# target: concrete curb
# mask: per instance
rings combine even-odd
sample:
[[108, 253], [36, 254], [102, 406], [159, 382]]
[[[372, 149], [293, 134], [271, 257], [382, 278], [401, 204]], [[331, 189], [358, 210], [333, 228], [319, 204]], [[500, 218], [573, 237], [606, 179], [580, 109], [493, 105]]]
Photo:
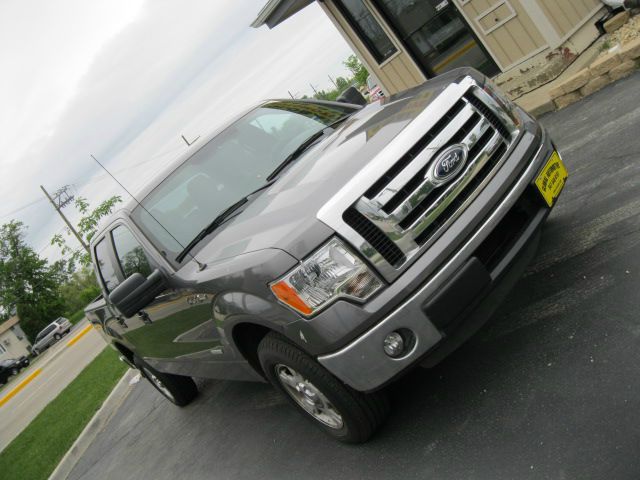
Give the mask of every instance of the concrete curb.
[[71, 472], [74, 467], [92, 442], [103, 429], [119, 406], [124, 402], [131, 390], [129, 383], [132, 378], [138, 373], [137, 370], [129, 369], [119, 381], [100, 408], [86, 426], [49, 477], [49, 480], [65, 480]]

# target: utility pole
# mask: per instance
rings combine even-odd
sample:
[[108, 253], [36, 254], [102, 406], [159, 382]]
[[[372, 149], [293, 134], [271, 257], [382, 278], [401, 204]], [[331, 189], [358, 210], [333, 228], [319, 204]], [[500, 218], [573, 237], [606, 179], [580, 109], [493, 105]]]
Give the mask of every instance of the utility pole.
[[339, 89], [338, 85], [336, 83], [333, 78], [329, 75], [328, 76], [328, 77], [331, 82], [335, 87], [337, 89]]
[[75, 236], [78, 241], [87, 252], [88, 254], [90, 251], [88, 246], [63, 213], [62, 208], [73, 201], [74, 197], [67, 192], [69, 187], [67, 186], [61, 188], [55, 192], [53, 198], [42, 185], [40, 187], [44, 194], [61, 217], [69, 229]]
[[309, 84], [311, 88], [314, 92], [315, 95], [319, 94], [318, 93], [318, 92], [314, 86], [314, 85], [310, 83], [311, 84]]

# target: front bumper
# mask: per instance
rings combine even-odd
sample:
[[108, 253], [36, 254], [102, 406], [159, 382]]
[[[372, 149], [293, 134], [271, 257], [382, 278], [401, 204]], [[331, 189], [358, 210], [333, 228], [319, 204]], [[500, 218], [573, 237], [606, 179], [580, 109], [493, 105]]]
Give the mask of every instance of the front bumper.
[[[537, 140], [538, 147], [526, 156], [530, 159], [517, 178], [509, 177], [510, 171], [498, 172], [493, 181], [511, 183], [511, 187], [480, 225], [427, 281], [375, 326], [347, 345], [335, 352], [317, 357], [319, 362], [339, 379], [357, 390], [368, 391], [377, 389], [420, 361], [429, 366], [437, 363], [476, 331], [490, 316], [500, 300], [515, 283], [535, 252], [540, 228], [550, 211], [532, 185], [535, 179], [553, 151], [553, 146], [548, 136], [542, 131], [542, 141]], [[401, 329], [409, 329], [415, 337], [412, 347], [403, 357], [395, 359], [386, 355], [382, 348], [386, 335]], [[526, 131], [518, 146], [511, 154], [514, 163], [522, 163], [523, 151], [531, 151], [531, 144], [537, 138]], [[482, 195], [491, 195], [489, 187], [477, 197], [477, 202], [483, 202]]]

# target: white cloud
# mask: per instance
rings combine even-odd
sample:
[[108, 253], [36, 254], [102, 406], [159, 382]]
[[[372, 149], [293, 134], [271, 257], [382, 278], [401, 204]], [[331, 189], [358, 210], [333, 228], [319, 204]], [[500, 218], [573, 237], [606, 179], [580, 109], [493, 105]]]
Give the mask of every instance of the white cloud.
[[[0, 87], [0, 127], [11, 134], [0, 137], [0, 177], [11, 187], [0, 192], [0, 216], [38, 198], [41, 183], [51, 190], [68, 183], [75, 183], [80, 193], [96, 203], [120, 189], [91, 161], [89, 153], [97, 155], [132, 190], [186, 148], [179, 135], [183, 133], [190, 138], [207, 133], [229, 116], [257, 100], [311, 92], [310, 82], [317, 88], [329, 88], [328, 74], [335, 76], [345, 73], [341, 61], [352, 52], [315, 3], [273, 30], [248, 27], [264, 2], [249, 0], [230, 2], [139, 2], [121, 0], [98, 3], [69, 0], [62, 2], [32, 1], [3, 3], [0, 7], [0, 45], [12, 44], [10, 48], [0, 46], [0, 56], [12, 75]], [[38, 248], [45, 246], [49, 237], [63, 225], [46, 203], [40, 202], [15, 214], [30, 226], [29, 240]], [[49, 248], [44, 254], [55, 256]]]

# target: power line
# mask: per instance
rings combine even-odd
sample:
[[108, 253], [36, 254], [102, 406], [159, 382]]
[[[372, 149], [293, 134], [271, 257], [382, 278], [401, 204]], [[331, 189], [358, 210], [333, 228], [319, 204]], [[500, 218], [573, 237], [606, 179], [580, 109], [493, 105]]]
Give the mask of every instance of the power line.
[[37, 199], [32, 201], [17, 208], [12, 211], [2, 214], [0, 214], [0, 218], [8, 217], [13, 215], [32, 206], [33, 206], [38, 203], [45, 200], [46, 199], [40, 198]]

